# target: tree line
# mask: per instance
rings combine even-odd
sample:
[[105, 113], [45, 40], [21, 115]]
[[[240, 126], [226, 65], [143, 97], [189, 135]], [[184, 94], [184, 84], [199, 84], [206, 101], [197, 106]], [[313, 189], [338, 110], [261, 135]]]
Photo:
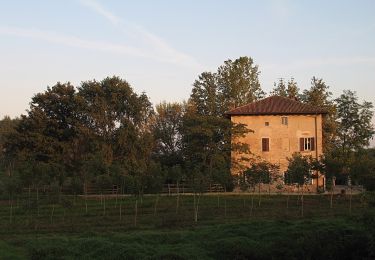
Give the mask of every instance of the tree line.
[[[233, 123], [223, 115], [227, 110], [264, 98], [267, 94], [261, 87], [259, 80], [260, 70], [251, 57], [241, 57], [234, 60], [227, 60], [213, 72], [202, 72], [194, 82], [190, 97], [186, 102], [162, 102], [154, 107], [145, 93], [136, 93], [126, 80], [113, 76], [99, 81], [93, 80], [82, 82], [77, 88], [70, 83], [59, 83], [33, 96], [26, 114], [14, 119], [7, 117], [0, 121], [0, 155], [2, 176], [0, 180], [0, 190], [11, 194], [22, 188], [37, 189], [44, 187], [68, 188], [75, 193], [82, 193], [88, 185], [94, 184], [101, 189], [115, 185], [123, 192], [138, 194], [160, 191], [164, 183], [188, 184], [196, 191], [204, 191], [211, 183], [220, 184], [224, 190], [231, 190], [237, 182], [230, 172], [231, 166], [242, 163], [241, 159], [233, 160], [231, 152], [246, 154], [251, 152], [246, 144], [231, 141], [252, 131], [244, 125]], [[294, 79], [280, 79], [268, 95], [278, 95], [298, 100], [304, 103], [325, 108], [328, 112], [323, 121], [323, 137], [324, 157], [319, 158], [319, 169], [327, 175], [328, 179], [350, 179], [371, 188], [375, 187], [375, 152], [367, 148], [374, 133], [371, 123], [373, 105], [369, 102], [359, 102], [357, 94], [349, 89], [335, 99], [323, 79], [313, 77], [309, 88], [301, 91]], [[263, 162], [254, 162], [243, 174], [261, 172]], [[291, 161], [290, 166], [299, 165], [297, 155]], [[270, 172], [272, 167], [267, 166], [266, 171]], [[311, 163], [308, 167], [318, 167]], [[292, 167], [289, 172], [295, 172]]]

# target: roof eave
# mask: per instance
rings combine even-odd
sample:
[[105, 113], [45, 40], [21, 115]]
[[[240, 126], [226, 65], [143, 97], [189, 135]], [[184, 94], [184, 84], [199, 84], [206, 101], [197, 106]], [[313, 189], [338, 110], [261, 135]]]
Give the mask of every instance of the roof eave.
[[308, 115], [329, 114], [326, 112], [304, 112], [296, 113], [278, 112], [274, 112], [270, 113], [226, 113], [223, 115], [228, 116], [252, 116], [269, 115]]

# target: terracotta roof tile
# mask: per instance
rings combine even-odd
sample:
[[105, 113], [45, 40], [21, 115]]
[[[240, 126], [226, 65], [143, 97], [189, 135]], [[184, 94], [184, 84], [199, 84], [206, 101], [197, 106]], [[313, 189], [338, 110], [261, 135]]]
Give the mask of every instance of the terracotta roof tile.
[[265, 115], [298, 114], [325, 114], [328, 112], [322, 108], [309, 105], [293, 100], [289, 98], [277, 96], [271, 96], [264, 99], [236, 108], [225, 113], [225, 114], [229, 116], [238, 115]]

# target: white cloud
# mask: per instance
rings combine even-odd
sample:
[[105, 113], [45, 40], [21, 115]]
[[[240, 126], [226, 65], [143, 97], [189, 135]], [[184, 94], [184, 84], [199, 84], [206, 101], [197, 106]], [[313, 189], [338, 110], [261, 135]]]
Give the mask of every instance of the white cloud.
[[143, 42], [147, 49], [143, 51], [150, 53], [154, 53], [160, 58], [158, 59], [163, 61], [177, 64], [202, 70], [205, 68], [200, 64], [192, 57], [189, 55], [177, 50], [168, 44], [165, 40], [158, 36], [148, 31], [144, 28], [138, 25], [127, 23], [120, 17], [111, 12], [97, 2], [93, 0], [79, 0], [82, 4], [106, 19], [114, 26], [126, 34], [130, 34], [131, 37]]
[[[39, 30], [40, 29], [26, 28], [15, 27], [5, 26], [0, 26], [0, 34], [5, 35], [10, 35], [20, 37], [30, 38], [40, 40], [72, 47], [76, 47], [84, 49], [102, 51], [106, 51], [121, 54], [136, 56], [141, 57], [150, 58], [150, 55], [146, 54], [139, 49], [129, 46], [121, 44], [115, 44], [106, 42], [92, 41], [82, 39], [78, 37], [67, 35], [62, 34], [55, 32]], [[156, 56], [151, 58], [157, 58]]]
[[[52, 31], [48, 31], [32, 28], [26, 28], [7, 26], [0, 26], [0, 35], [7, 35], [35, 39], [61, 45], [89, 50], [108, 52], [117, 54], [152, 59], [161, 62], [176, 64], [183, 66], [195, 68], [201, 68], [201, 66], [188, 56], [172, 50], [167, 49], [163, 52], [169, 55], [162, 55], [151, 50], [147, 50], [130, 46], [125, 44], [118, 44], [109, 42], [88, 40], [78, 37], [59, 33]], [[161, 44], [158, 48], [162, 48]]]
[[117, 25], [121, 22], [121, 19], [105, 9], [99, 4], [97, 2], [89, 0], [80, 0], [81, 3], [86, 6], [93, 10], [104, 17], [112, 23], [112, 24]]
[[101, 41], [88, 40], [83, 38], [59, 33], [54, 31], [47, 31], [39, 29], [9, 26], [0, 26], [0, 35], [9, 35], [19, 37], [30, 38], [71, 47], [82, 48], [82, 49], [107, 52], [150, 59], [165, 63], [169, 63], [198, 70], [204, 70], [204, 67], [189, 55], [179, 51], [170, 46], [166, 41], [156, 35], [137, 25], [127, 23], [122, 19], [106, 9], [97, 2], [92, 0], [79, 0], [83, 5], [106, 19], [123, 33], [127, 34], [138, 42], [144, 43], [136, 46], [128, 44], [123, 44]]

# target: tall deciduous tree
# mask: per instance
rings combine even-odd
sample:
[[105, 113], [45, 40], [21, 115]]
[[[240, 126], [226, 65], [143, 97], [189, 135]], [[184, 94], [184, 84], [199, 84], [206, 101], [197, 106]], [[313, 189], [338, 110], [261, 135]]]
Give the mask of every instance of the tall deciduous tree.
[[155, 146], [154, 153], [155, 159], [160, 162], [162, 166], [171, 167], [178, 165], [182, 165], [181, 142], [182, 136], [180, 131], [182, 126], [182, 121], [184, 113], [185, 108], [185, 104], [175, 103], [168, 103], [164, 102], [156, 105], [156, 110], [155, 121], [153, 125], [153, 133], [156, 144]]
[[[74, 171], [76, 164], [73, 151], [73, 140], [77, 137], [78, 131], [78, 104], [75, 97], [76, 92], [73, 86], [69, 83], [64, 84], [58, 83], [54, 86], [49, 88], [43, 93], [36, 94], [32, 99], [27, 116], [22, 116], [14, 134], [8, 139], [7, 148], [7, 154], [16, 156], [22, 160], [34, 164], [33, 169], [37, 169], [39, 164], [48, 164], [55, 169], [55, 165], [60, 165], [67, 171]], [[55, 178], [62, 178], [56, 175]]]
[[288, 97], [287, 87], [284, 79], [282, 78], [280, 78], [278, 82], [274, 82], [274, 87], [270, 93], [270, 95], [282, 96], [283, 97]]
[[299, 88], [297, 83], [294, 79], [293, 77], [288, 81], [287, 85], [287, 89], [288, 97], [295, 100], [298, 100], [300, 96], [299, 92]]
[[[182, 144], [183, 158], [188, 169], [194, 170], [195, 172], [199, 172], [206, 176], [209, 181], [215, 180], [222, 184], [224, 188], [228, 188], [231, 184], [231, 179], [230, 166], [238, 163], [231, 155], [231, 151], [239, 154], [244, 153], [248, 153], [248, 145], [234, 141], [243, 136], [250, 131], [243, 125], [234, 124], [228, 119], [224, 117], [217, 117], [206, 115], [200, 115], [196, 112], [196, 108], [192, 102], [184, 115], [182, 129]], [[224, 180], [229, 182], [223, 183]]]
[[334, 144], [337, 132], [336, 112], [336, 108], [333, 100], [332, 99], [332, 94], [329, 90], [329, 86], [321, 79], [313, 77], [311, 81], [311, 85], [310, 89], [304, 90], [301, 96], [302, 102], [307, 103], [307, 104], [325, 109], [328, 113], [323, 118], [322, 126], [323, 130], [323, 149], [324, 153], [328, 153], [334, 148]]
[[[54, 175], [51, 181], [58, 179], [61, 184], [67, 174], [74, 178], [86, 179], [91, 174], [87, 173], [88, 165], [92, 164], [101, 165], [92, 173], [102, 174], [117, 173], [146, 174], [149, 168], [153, 143], [150, 124], [153, 116], [153, 108], [148, 98], [144, 93], [137, 95], [126, 81], [116, 77], [110, 77], [99, 82], [95, 81], [83, 82], [77, 91], [70, 83], [63, 84], [59, 83], [45, 91], [34, 96], [27, 114], [21, 118], [15, 133], [6, 141], [6, 153], [10, 156], [16, 156], [22, 161], [31, 164], [29, 169], [35, 169], [34, 175], [42, 173], [41, 168], [55, 169], [44, 171]], [[39, 183], [46, 178], [34, 177]]]
[[274, 83], [274, 87], [272, 91], [271, 90], [270, 95], [274, 95], [278, 96], [287, 97], [295, 100], [299, 99], [299, 89], [297, 84], [294, 79], [295, 78], [291, 78], [287, 83], [284, 78], [280, 78], [279, 81]]
[[0, 121], [0, 169], [5, 169], [12, 170], [8, 168], [13, 166], [13, 162], [12, 157], [14, 156], [7, 156], [6, 149], [6, 143], [9, 137], [14, 134], [16, 128], [19, 122], [19, 119], [12, 119], [8, 116], [6, 116], [1, 120]]
[[254, 64], [253, 58], [244, 56], [233, 61], [229, 60], [225, 61], [224, 64], [219, 67], [216, 72], [203, 72], [194, 83], [190, 100], [195, 103], [198, 113], [204, 115], [222, 116], [227, 111], [235, 107], [247, 104], [262, 98], [265, 94], [262, 90], [259, 81], [259, 73], [258, 66]]
[[[229, 60], [225, 61], [223, 65], [219, 67], [215, 73], [206, 72], [202, 73], [194, 83], [190, 100], [190, 105], [193, 109], [187, 114], [184, 126], [191, 125], [187, 129], [192, 129], [197, 128], [198, 133], [201, 129], [205, 134], [209, 134], [209, 138], [199, 138], [195, 141], [200, 142], [210, 140], [205, 146], [210, 148], [206, 151], [212, 151], [210, 156], [219, 162], [227, 161], [225, 169], [229, 169], [231, 163], [236, 165], [235, 161], [230, 162], [230, 155], [231, 151], [247, 151], [246, 147], [242, 144], [234, 142], [231, 144], [235, 137], [242, 135], [249, 131], [244, 125], [237, 125], [231, 124], [230, 120], [224, 118], [224, 113], [230, 109], [239, 106], [252, 102], [264, 96], [264, 93], [260, 87], [258, 66], [254, 64], [252, 58], [248, 57], [241, 57], [233, 61]], [[217, 171], [217, 174], [222, 176], [218, 179], [224, 179], [221, 171]], [[194, 140], [194, 138], [190, 138], [189, 142]], [[205, 150], [199, 150], [198, 154]], [[191, 120], [196, 120], [193, 124]]]
[[195, 80], [190, 98], [192, 102], [194, 102], [197, 108], [197, 112], [203, 115], [219, 116], [223, 113], [223, 109], [219, 99], [218, 78], [218, 73], [204, 72], [199, 75], [197, 80]]
[[338, 123], [338, 142], [344, 155], [348, 155], [351, 151], [357, 151], [362, 148], [368, 146], [370, 140], [374, 134], [374, 128], [371, 122], [373, 115], [373, 107], [372, 103], [364, 101], [361, 105], [358, 101], [358, 98], [355, 92], [347, 90], [338, 98], [336, 99]]
[[223, 65], [218, 68], [217, 76], [218, 78], [218, 84], [219, 98], [222, 103], [224, 110], [221, 110], [224, 112], [230, 109], [250, 103], [264, 97], [265, 94], [262, 90], [259, 81], [259, 73], [258, 66], [254, 64], [253, 58], [244, 56], [246, 57], [241, 57], [233, 61], [229, 60], [225, 61]]

